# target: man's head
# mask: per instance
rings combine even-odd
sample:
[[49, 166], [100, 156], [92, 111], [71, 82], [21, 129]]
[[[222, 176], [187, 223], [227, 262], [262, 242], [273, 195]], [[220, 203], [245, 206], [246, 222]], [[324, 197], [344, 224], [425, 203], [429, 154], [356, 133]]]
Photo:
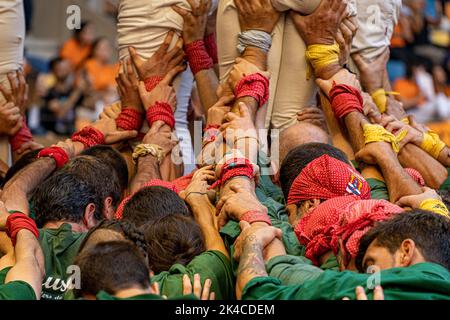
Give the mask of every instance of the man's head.
[[127, 188], [129, 176], [127, 164], [123, 156], [117, 150], [110, 146], [104, 145], [98, 145], [91, 148], [84, 150], [80, 155], [92, 156], [99, 159], [103, 162], [107, 163], [112, 166], [119, 179], [120, 184], [122, 192]]
[[[280, 183], [285, 199], [287, 200], [292, 186], [295, 180], [308, 164], [324, 155], [327, 155], [344, 163], [349, 164], [347, 156], [340, 150], [328, 144], [320, 143], [309, 143], [298, 146], [289, 152], [283, 161], [280, 170]], [[320, 204], [321, 200], [320, 198], [300, 202], [296, 205], [288, 205], [287, 208], [291, 224], [295, 225], [301, 215]]]
[[139, 227], [148, 223], [170, 215], [176, 215], [189, 216], [190, 214], [188, 209], [185, 203], [175, 192], [164, 187], [156, 186], [149, 187], [146, 187], [137, 192], [124, 206], [122, 218], [124, 221], [128, 221]]
[[43, 182], [37, 187], [31, 199], [36, 216], [36, 223], [41, 229], [46, 223], [53, 222], [66, 222], [78, 224], [83, 231], [87, 230], [96, 225], [98, 221], [102, 219], [102, 200], [91, 186], [77, 175], [68, 172], [58, 171]]
[[450, 270], [450, 219], [427, 211], [419, 210], [414, 210], [397, 215], [391, 219], [380, 223], [373, 228], [361, 239], [358, 256], [356, 258], [356, 266], [360, 272], [365, 272], [372, 266], [381, 270], [398, 267], [406, 267], [423, 262], [430, 262], [439, 264]]
[[55, 58], [50, 61], [50, 69], [58, 81], [63, 82], [71, 75], [72, 70], [69, 61], [59, 57]]
[[76, 175], [90, 186], [102, 201], [99, 209], [102, 211], [104, 217], [108, 219], [112, 219], [115, 213], [115, 210], [120, 199], [121, 193], [120, 181], [112, 166], [102, 159], [91, 156], [78, 156], [67, 163], [60, 171], [71, 173]]
[[81, 283], [79, 289], [74, 289], [74, 293], [76, 297], [82, 297], [88, 299], [93, 299], [101, 290], [111, 295], [115, 295], [120, 291], [132, 289], [152, 293], [150, 285], [150, 274], [146, 262], [135, 245], [128, 241], [112, 241], [110, 242], [102, 242], [81, 252], [75, 260], [74, 264], [80, 266], [81, 276]]
[[280, 142], [279, 147], [279, 160], [281, 164], [289, 153], [291, 151], [298, 147], [306, 144], [311, 143], [331, 144], [331, 140], [329, 135], [324, 131], [320, 128], [312, 124], [305, 122], [301, 122], [293, 125], [285, 130], [281, 131], [279, 139]]
[[184, 265], [188, 264], [193, 258], [202, 253], [205, 249], [203, 236], [199, 226], [191, 217], [180, 215], [170, 215], [154, 221], [148, 224], [143, 228], [147, 246], [147, 252], [150, 269], [156, 273], [169, 270], [172, 265], [177, 263]]

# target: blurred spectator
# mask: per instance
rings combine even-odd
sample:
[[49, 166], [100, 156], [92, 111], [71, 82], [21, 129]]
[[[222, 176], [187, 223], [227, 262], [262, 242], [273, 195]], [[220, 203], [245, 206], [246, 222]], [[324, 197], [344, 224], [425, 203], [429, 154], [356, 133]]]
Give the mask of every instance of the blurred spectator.
[[75, 75], [72, 71], [69, 61], [61, 58], [55, 58], [50, 62], [51, 74], [46, 80], [49, 87], [48, 91], [43, 98], [44, 100], [44, 105], [41, 111], [41, 125], [47, 130], [63, 135], [69, 135], [74, 132], [75, 122], [75, 109], [81, 105], [87, 88], [87, 82], [84, 76], [75, 77]]
[[82, 22], [80, 29], [74, 30], [73, 37], [66, 41], [62, 47], [60, 54], [61, 58], [65, 59], [69, 61], [73, 69], [78, 69], [85, 61], [91, 54], [92, 50], [92, 45], [94, 41], [95, 37], [94, 25], [89, 22]]

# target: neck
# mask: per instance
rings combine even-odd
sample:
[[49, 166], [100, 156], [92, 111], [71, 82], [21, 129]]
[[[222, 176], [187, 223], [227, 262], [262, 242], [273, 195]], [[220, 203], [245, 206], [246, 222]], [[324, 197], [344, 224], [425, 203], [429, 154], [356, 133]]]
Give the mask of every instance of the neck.
[[71, 225], [72, 229], [73, 232], [78, 233], [86, 232], [87, 230], [86, 226], [83, 224], [79, 223], [67, 222], [63, 221], [60, 221], [56, 222], [49, 222], [44, 225], [44, 228], [47, 229], [56, 229], [60, 228], [63, 224], [67, 224]]
[[114, 296], [118, 298], [124, 299], [125, 298], [129, 298], [145, 294], [151, 294], [153, 293], [150, 287], [146, 289], [143, 289], [136, 286], [131, 288], [117, 291]]

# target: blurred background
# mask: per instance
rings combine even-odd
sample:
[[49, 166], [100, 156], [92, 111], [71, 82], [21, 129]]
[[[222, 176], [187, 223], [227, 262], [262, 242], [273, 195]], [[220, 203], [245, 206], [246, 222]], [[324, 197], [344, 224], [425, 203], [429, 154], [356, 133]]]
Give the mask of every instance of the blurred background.
[[[118, 70], [116, 50], [116, 19], [119, 0], [24, 0], [27, 24], [26, 53], [26, 72], [30, 89], [30, 103], [28, 109], [28, 123], [37, 140], [47, 145], [53, 142], [57, 136], [69, 135], [76, 129], [97, 118], [104, 105], [112, 103], [118, 99], [115, 82], [115, 76]], [[430, 128], [438, 132], [450, 146], [450, 0], [404, 0], [399, 20], [391, 43], [391, 58], [388, 65], [389, 74], [393, 87], [408, 113], [414, 114], [419, 121], [427, 123]], [[82, 28], [73, 32], [66, 27], [67, 8], [72, 5], [78, 5], [81, 11]]]

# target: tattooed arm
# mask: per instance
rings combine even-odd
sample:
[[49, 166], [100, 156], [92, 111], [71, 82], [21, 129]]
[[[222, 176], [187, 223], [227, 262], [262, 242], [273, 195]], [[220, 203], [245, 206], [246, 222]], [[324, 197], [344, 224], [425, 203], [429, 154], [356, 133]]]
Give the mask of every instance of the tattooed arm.
[[240, 225], [242, 232], [236, 242], [236, 252], [240, 254], [240, 261], [237, 276], [236, 295], [238, 299], [241, 299], [242, 292], [249, 281], [257, 277], [264, 277], [268, 276], [265, 267], [265, 262], [263, 256], [263, 251], [265, 247], [269, 245], [274, 241], [281, 239], [281, 230], [273, 227], [264, 226], [260, 224], [255, 224], [251, 225], [245, 221], [241, 221]]

